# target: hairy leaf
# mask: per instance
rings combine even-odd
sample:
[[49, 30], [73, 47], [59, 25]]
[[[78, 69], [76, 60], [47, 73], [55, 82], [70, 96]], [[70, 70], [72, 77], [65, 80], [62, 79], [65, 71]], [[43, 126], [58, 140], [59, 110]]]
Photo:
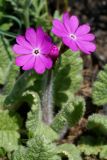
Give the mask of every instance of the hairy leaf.
[[98, 114], [94, 114], [90, 116], [89, 115], [88, 121], [87, 128], [95, 132], [96, 134], [100, 134], [107, 135], [107, 116], [105, 115]]
[[19, 70], [17, 66], [14, 64], [13, 65], [13, 61], [10, 66], [9, 71], [7, 75], [7, 79], [4, 86], [3, 91], [4, 96], [5, 95], [9, 94], [9, 93], [14, 85], [15, 84], [16, 78], [19, 74]]
[[7, 52], [10, 48], [9, 47], [9, 42], [8, 44], [6, 40], [6, 49], [4, 43], [2, 42], [4, 42], [3, 38], [0, 37], [0, 84], [4, 85], [7, 79], [7, 76], [9, 72], [12, 61], [11, 61], [9, 56], [8, 56]]
[[[56, 146], [49, 141], [48, 139], [43, 136], [39, 136], [39, 135], [29, 141], [28, 144], [28, 146], [22, 150], [21, 149], [15, 152], [13, 156], [13, 159], [11, 160], [61, 160], [59, 156], [57, 156], [57, 153]], [[24, 153], [23, 151], [24, 149]]]
[[89, 156], [90, 155], [97, 155], [105, 150], [107, 147], [105, 139], [101, 137], [95, 137], [97, 138], [90, 136], [83, 136], [85, 137], [81, 137], [79, 141], [78, 148], [82, 154], [83, 152], [84, 154]]
[[7, 111], [0, 111], [0, 149], [1, 147], [5, 149], [5, 151], [9, 152], [10, 151], [17, 149], [18, 145], [19, 133], [17, 132], [19, 128], [18, 121], [17, 117], [12, 115], [6, 110]]
[[85, 105], [84, 101], [81, 97], [77, 97], [73, 98], [72, 96], [71, 100], [67, 101], [69, 102], [65, 104], [67, 105], [64, 105], [64, 107], [62, 107], [61, 111], [57, 114], [52, 123], [51, 126], [56, 132], [60, 133], [66, 125], [69, 125], [70, 127], [74, 125], [77, 121], [78, 122], [83, 115], [85, 111]]
[[82, 60], [79, 56], [80, 53], [74, 53], [70, 50], [67, 50], [66, 52], [62, 54], [61, 59], [61, 65], [58, 70], [57, 68], [57, 73], [55, 74], [54, 87], [54, 99], [55, 105], [60, 107], [60, 106], [68, 101], [71, 95], [72, 94], [76, 93], [80, 88], [82, 80]]
[[107, 104], [107, 65], [105, 65], [104, 70], [99, 72], [97, 79], [94, 83], [93, 88], [92, 95], [93, 101], [96, 105], [100, 106], [101, 105]]
[[107, 145], [105, 145], [101, 151], [99, 156], [101, 160], [103, 159], [106, 160], [107, 158]]
[[69, 160], [82, 160], [80, 153], [80, 152], [76, 147], [75, 145], [71, 144], [61, 144], [63, 145], [59, 145], [57, 148], [58, 151], [57, 151], [60, 156], [61, 154], [61, 157], [65, 157]]

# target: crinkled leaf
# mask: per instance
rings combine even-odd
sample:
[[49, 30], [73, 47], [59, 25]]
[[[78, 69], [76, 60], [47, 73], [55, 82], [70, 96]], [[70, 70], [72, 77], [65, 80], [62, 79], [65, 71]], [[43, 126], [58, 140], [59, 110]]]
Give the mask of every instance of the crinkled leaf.
[[[0, 84], [4, 85], [7, 79], [7, 75], [8, 75], [11, 63], [12, 63], [8, 55], [4, 45], [1, 36], [0, 39]], [[9, 51], [9, 42], [8, 44], [6, 40], [6, 42], [7, 46], [6, 46]]]
[[107, 145], [105, 145], [100, 153], [99, 157], [100, 157], [101, 160], [103, 159], [106, 160], [107, 158]]
[[75, 145], [71, 144], [61, 144], [63, 145], [59, 145], [57, 148], [58, 151], [57, 151], [59, 155], [61, 155], [62, 158], [63, 156], [67, 158], [69, 160], [82, 160], [80, 153], [80, 152]]
[[[37, 135], [36, 137], [32, 139], [28, 142], [28, 146], [22, 150], [21, 149], [16, 151], [15, 152], [13, 156], [13, 159], [11, 160], [61, 160], [59, 156], [57, 154], [56, 146], [49, 141], [48, 139], [43, 136], [41, 136]], [[23, 151], [24, 149], [24, 153]]]
[[105, 115], [98, 114], [94, 114], [90, 116], [89, 115], [88, 121], [87, 128], [95, 132], [96, 134], [100, 134], [107, 135], [107, 116]]
[[20, 136], [19, 135], [18, 131], [19, 127], [18, 123], [18, 119], [17, 117], [12, 115], [6, 110], [7, 111], [0, 111], [0, 149], [1, 147], [5, 149], [5, 151], [10, 152], [8, 151], [12, 151], [16, 149], [17, 149], [18, 145], [18, 141]]
[[74, 125], [76, 124], [74, 123], [77, 123], [83, 115], [85, 111], [85, 104], [84, 99], [80, 98], [82, 97], [77, 97], [73, 98], [73, 96], [68, 102], [67, 104], [62, 107], [61, 111], [59, 111], [59, 112], [54, 119], [51, 125], [51, 126], [56, 132], [60, 133], [66, 125], [69, 125], [70, 127]]
[[93, 101], [96, 105], [100, 106], [101, 105], [107, 104], [107, 65], [105, 65], [104, 70], [99, 72], [98, 77], [97, 75], [97, 80], [94, 82], [92, 94]]
[[90, 136], [83, 136], [85, 137], [81, 137], [79, 141], [78, 148], [82, 154], [83, 152], [84, 154], [89, 156], [90, 155], [97, 155], [101, 152], [104, 151], [105, 148], [107, 148], [106, 142], [104, 138], [102, 137], [95, 137], [97, 138]]
[[71, 50], [67, 50], [66, 52], [62, 54], [61, 59], [61, 65], [57, 70], [57, 72], [55, 69], [55, 73], [54, 88], [54, 99], [55, 105], [60, 107], [60, 106], [68, 101], [71, 95], [72, 94], [76, 93], [80, 88], [82, 80], [82, 70], [83, 66], [82, 63], [82, 59], [80, 58], [80, 54], [79, 52], [75, 53], [74, 54]]
[[9, 94], [9, 93], [14, 85], [16, 81], [16, 78], [19, 74], [19, 69], [14, 63], [13, 65], [13, 61], [10, 65], [9, 71], [7, 75], [7, 79], [4, 86], [3, 91], [4, 96], [5, 95]]

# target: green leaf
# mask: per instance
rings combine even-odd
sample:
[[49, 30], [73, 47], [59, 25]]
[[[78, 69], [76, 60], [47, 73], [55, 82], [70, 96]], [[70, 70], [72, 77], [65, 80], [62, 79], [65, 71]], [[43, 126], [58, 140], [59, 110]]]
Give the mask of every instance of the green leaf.
[[67, 116], [66, 114], [67, 123], [68, 121], [69, 126], [74, 126], [83, 116], [85, 112], [85, 102], [83, 98], [78, 96], [77, 96], [72, 100], [72, 104], [74, 107], [74, 109], [71, 115]]
[[[36, 0], [37, 1], [33, 0], [32, 0], [33, 8], [34, 6], [34, 10], [33, 13], [35, 11], [36, 12], [36, 16], [41, 17], [45, 8], [46, 4], [46, 1], [38, 0], [40, 1]], [[45, 12], [44, 11], [44, 13], [45, 13]]]
[[17, 117], [12, 115], [6, 110], [4, 111], [0, 111], [0, 148], [4, 148], [5, 150], [5, 151], [9, 152], [14, 150], [17, 149], [18, 145], [19, 133], [17, 132], [19, 128], [18, 122], [18, 118]]
[[90, 116], [89, 115], [88, 121], [87, 128], [95, 132], [96, 134], [100, 134], [107, 135], [107, 116], [105, 115], [98, 114], [94, 114]]
[[3, 110], [4, 108], [4, 101], [6, 97], [6, 95], [4, 95], [0, 94], [0, 110]]
[[4, 157], [6, 155], [6, 151], [2, 148], [0, 148], [0, 157]]
[[33, 92], [29, 91], [31, 92], [28, 91], [24, 93], [23, 98], [24, 99], [31, 105], [31, 110], [28, 114], [26, 124], [26, 126], [31, 135], [34, 133], [32, 132], [35, 132], [38, 127], [40, 124], [39, 124], [41, 121], [42, 117], [41, 108], [40, 99], [37, 93]]
[[100, 157], [101, 160], [106, 160], [107, 158], [107, 145], [105, 145], [100, 153], [99, 157]]
[[53, 17], [54, 19], [58, 19], [61, 20], [62, 16], [62, 14], [61, 16], [59, 10], [55, 10]]
[[33, 75], [34, 75], [32, 71], [27, 71], [23, 73], [17, 80], [15, 84], [6, 98], [4, 102], [4, 105], [12, 105], [16, 103], [20, 100], [21, 100], [23, 92], [25, 91], [28, 86], [32, 84], [33, 79]]
[[0, 30], [7, 31], [8, 31], [13, 24], [11, 22], [9, 23], [4, 23], [0, 25]]
[[6, 95], [9, 94], [9, 93], [13, 87], [16, 81], [16, 77], [17, 77], [19, 73], [19, 69], [14, 63], [13, 65], [13, 61], [10, 65], [9, 71], [7, 75], [7, 79], [4, 86], [2, 94]]
[[82, 154], [83, 152], [84, 154], [89, 156], [90, 155], [96, 155], [97, 156], [100, 152], [104, 151], [105, 148], [107, 148], [107, 146], [104, 138], [100, 137], [95, 137], [97, 138], [90, 136], [83, 136], [85, 137], [81, 137], [79, 141], [78, 148]]
[[71, 94], [75, 94], [80, 88], [82, 80], [82, 70], [83, 66], [82, 59], [80, 57], [80, 53], [78, 52], [74, 53], [70, 50], [67, 50], [66, 52], [62, 54], [61, 59], [61, 66], [55, 72], [54, 89], [54, 99], [55, 105], [60, 107], [62, 105], [68, 101]]
[[57, 114], [52, 123], [51, 126], [56, 132], [60, 133], [67, 124], [70, 127], [74, 125], [76, 124], [74, 123], [77, 123], [83, 115], [85, 111], [85, 104], [84, 99], [83, 99], [80, 97], [73, 97], [67, 102], [69, 103], [65, 103], [67, 104], [63, 106], [65, 107], [62, 107], [61, 111]]
[[93, 101], [96, 105], [100, 106], [101, 105], [107, 104], [107, 65], [105, 65], [104, 70], [99, 72], [98, 77], [97, 75], [97, 80], [94, 82], [92, 94]]
[[[1, 47], [0, 45], [0, 84], [4, 85], [3, 86], [3, 90], [2, 88], [1, 93], [3, 95], [0, 95], [0, 104], [1, 106], [0, 107], [3, 107], [3, 103], [2, 104], [1, 101], [3, 102], [4, 99], [5, 96], [6, 98], [6, 96], [10, 91], [13, 86], [14, 86], [16, 79], [17, 75], [18, 77], [19, 72], [19, 68], [15, 66], [15, 65], [12, 59], [11, 60], [12, 56], [11, 58], [11, 52], [12, 52], [10, 47], [8, 41], [2, 37], [0, 37], [0, 41], [1, 39], [0, 43]], [[3, 97], [3, 101], [2, 99]]]
[[[11, 157], [11, 158], [8, 159], [15, 160], [28, 160], [26, 159], [27, 153], [27, 149], [25, 147], [21, 146], [18, 147], [18, 148]], [[29, 160], [31, 160], [30, 158]]]
[[[7, 79], [7, 75], [9, 72], [10, 67], [11, 63], [11, 61], [8, 55], [3, 42], [1, 36], [0, 38], [0, 84], [4, 85]], [[9, 50], [9, 45], [6, 40], [7, 46]]]
[[61, 133], [61, 132], [67, 124], [67, 116], [70, 117], [71, 117], [72, 113], [74, 110], [74, 106], [72, 105], [72, 101], [70, 102], [63, 107], [55, 117], [53, 120], [52, 124], [51, 125], [52, 129], [54, 129], [57, 133]]
[[40, 126], [39, 125], [36, 131], [35, 129], [34, 135], [36, 136], [38, 134], [44, 135], [45, 137], [49, 137], [47, 138], [51, 141], [57, 140], [59, 137], [59, 135], [50, 127], [44, 123], [42, 123], [41, 121]]
[[39, 135], [37, 136], [29, 141], [28, 140], [28, 144], [27, 146], [29, 147], [27, 147], [22, 150], [21, 149], [17, 151], [13, 154], [13, 159], [11, 160], [61, 160], [59, 156], [57, 156], [57, 153], [56, 146], [49, 141], [48, 139], [43, 136], [39, 136]]
[[57, 150], [59, 151], [57, 151], [60, 156], [61, 154], [61, 157], [65, 157], [69, 160], [82, 160], [80, 153], [80, 152], [75, 145], [71, 144], [63, 144], [58, 146], [57, 145]]

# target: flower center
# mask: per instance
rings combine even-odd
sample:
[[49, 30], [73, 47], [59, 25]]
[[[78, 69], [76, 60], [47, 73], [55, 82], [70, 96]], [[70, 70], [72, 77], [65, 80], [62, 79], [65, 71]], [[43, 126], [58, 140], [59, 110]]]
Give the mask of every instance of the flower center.
[[33, 53], [37, 55], [39, 53], [39, 49], [35, 49], [34, 48]]
[[70, 33], [70, 37], [72, 40], [76, 40], [77, 37], [75, 36], [77, 35], [71, 34]]

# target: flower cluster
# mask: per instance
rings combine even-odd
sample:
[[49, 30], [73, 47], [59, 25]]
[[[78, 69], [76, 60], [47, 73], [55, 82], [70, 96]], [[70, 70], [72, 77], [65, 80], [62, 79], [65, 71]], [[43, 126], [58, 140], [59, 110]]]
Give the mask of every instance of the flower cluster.
[[[59, 52], [57, 46], [55, 46], [52, 42], [51, 38], [43, 31], [41, 27], [38, 27], [37, 30], [36, 30], [32, 28], [28, 28], [26, 31], [25, 36], [19, 35], [16, 39], [17, 45], [16, 43], [13, 47], [13, 51], [17, 54], [16, 59], [16, 64], [17, 66], [21, 66], [23, 70], [28, 70], [33, 69], [39, 74], [40, 74], [44, 73], [46, 69], [51, 69], [53, 64], [53, 58], [57, 58]], [[54, 48], [56, 48], [55, 52], [54, 49]]]
[[[50, 36], [47, 35], [47, 33], [45, 33], [41, 27], [39, 27], [35, 30], [34, 28], [28, 28], [25, 33], [25, 36], [19, 35], [16, 39], [17, 45], [16, 43], [13, 47], [13, 51], [17, 54], [16, 59], [16, 64], [17, 66], [21, 66], [23, 70], [28, 70], [33, 69], [39, 74], [40, 74], [44, 73], [47, 69], [51, 69], [54, 63], [53, 62], [57, 59], [59, 55], [59, 51], [58, 47], [54, 44], [53, 43]], [[95, 51], [96, 50], [96, 46], [93, 42], [93, 41], [95, 38], [94, 34], [90, 33], [90, 27], [88, 24], [80, 25], [79, 26], [79, 21], [77, 17], [76, 16], [72, 16], [70, 17], [68, 13], [64, 13], [62, 22], [57, 19], [54, 19], [53, 22], [52, 32], [57, 36], [62, 39], [63, 43], [67, 46], [73, 51], [77, 51], [80, 50], [85, 53], [88, 54], [89, 54]]]

